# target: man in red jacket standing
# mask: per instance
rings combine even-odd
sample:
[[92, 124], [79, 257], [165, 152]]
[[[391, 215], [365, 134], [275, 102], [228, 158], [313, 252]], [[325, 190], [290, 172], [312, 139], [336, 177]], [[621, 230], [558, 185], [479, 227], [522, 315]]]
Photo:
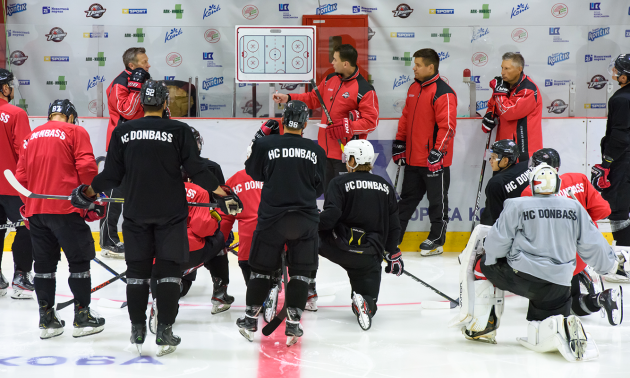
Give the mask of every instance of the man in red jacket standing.
[[[374, 89], [360, 73], [356, 63], [358, 56], [356, 49], [348, 43], [335, 48], [332, 62], [335, 72], [329, 75], [319, 84], [318, 88], [333, 123], [324, 129], [320, 128], [318, 132], [318, 143], [326, 152], [327, 160], [324, 187], [325, 194], [331, 179], [338, 175], [347, 173], [345, 166], [341, 161], [341, 148], [340, 143], [344, 145], [356, 135], [360, 139], [367, 139], [367, 135], [375, 130], [378, 124], [379, 110], [378, 100]], [[277, 103], [285, 103], [292, 100], [298, 100], [306, 103], [309, 109], [318, 109], [321, 105], [314, 90], [303, 94], [273, 94], [273, 100]], [[321, 124], [329, 124], [326, 115], [322, 112]]]
[[523, 73], [524, 59], [521, 54], [508, 52], [502, 56], [502, 75], [494, 78], [489, 84], [494, 93], [488, 102], [488, 110], [482, 121], [482, 130], [487, 134], [497, 125], [497, 131], [496, 140], [511, 139], [520, 147], [520, 154], [518, 162], [527, 161], [532, 153], [543, 147], [541, 126], [542, 112], [542, 97], [537, 86], [530, 77]]
[[[8, 103], [14, 96], [15, 77], [9, 70], [0, 69], [0, 173], [7, 169], [15, 173], [20, 151], [27, 135], [31, 132], [27, 115], [23, 109]], [[34, 288], [30, 274], [33, 262], [30, 234], [25, 226], [16, 227], [16, 233], [12, 247], [15, 270], [12, 283], [14, 291], [11, 298], [18, 299], [31, 299]], [[0, 224], [6, 224], [7, 218], [12, 222], [17, 222], [22, 219], [19, 210], [23, 204], [17, 193], [6, 180], [0, 178]], [[6, 295], [8, 284], [0, 269], [0, 296]], [[6, 229], [1, 229], [0, 234], [0, 241], [4, 241]], [[3, 254], [0, 249], [0, 264]]]
[[431, 225], [428, 237], [420, 246], [421, 254], [426, 256], [442, 254], [445, 241], [448, 219], [448, 193], [450, 182], [450, 167], [453, 157], [453, 144], [456, 128], [457, 100], [455, 92], [439, 75], [439, 57], [434, 49], [420, 49], [413, 54], [415, 81], [410, 85], [402, 115], [399, 121], [396, 139], [393, 143], [392, 152], [394, 162], [400, 165], [406, 165], [399, 209], [401, 229], [399, 244], [401, 243], [410, 218], [426, 193], [429, 203], [428, 213]]
[[[142, 84], [151, 77], [148, 72], [150, 67], [145, 49], [141, 47], [133, 47], [126, 50], [123, 55], [123, 61], [125, 68], [112, 82], [106, 91], [108, 99], [108, 108], [110, 117], [107, 131], [106, 144], [106, 152], [108, 149], [111, 135], [115, 127], [127, 121], [144, 117], [143, 108], [140, 103], [140, 91]], [[122, 211], [122, 204], [116, 203], [107, 203], [107, 216], [100, 221], [100, 245], [102, 249], [101, 254], [105, 257], [124, 259], [124, 245], [120, 240], [117, 232], [120, 215]], [[109, 197], [125, 197], [118, 187], [106, 193]]]

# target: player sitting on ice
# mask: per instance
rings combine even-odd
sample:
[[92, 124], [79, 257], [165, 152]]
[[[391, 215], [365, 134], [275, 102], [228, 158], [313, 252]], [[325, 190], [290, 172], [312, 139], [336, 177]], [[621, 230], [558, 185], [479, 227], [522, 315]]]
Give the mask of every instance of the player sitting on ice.
[[[600, 276], [584, 263], [578, 254], [576, 258], [576, 265], [571, 282], [571, 290], [572, 302], [571, 309], [574, 314], [580, 316], [585, 316], [604, 309], [608, 317], [609, 323], [614, 326], [620, 324], [623, 318], [623, 300], [621, 288], [603, 290]], [[586, 210], [594, 223], [609, 216], [611, 212], [610, 206], [593, 186], [587, 176], [581, 173], [565, 173], [560, 176], [561, 186], [557, 196], [576, 199]], [[533, 153], [528, 164], [533, 168], [544, 162], [559, 171], [561, 161], [559, 153], [553, 148], [544, 148]], [[613, 275], [628, 279], [622, 265], [621, 272]], [[531, 196], [531, 190], [529, 187], [522, 191], [522, 196]], [[582, 294], [581, 289], [582, 285], [586, 289], [586, 293]]]
[[[597, 357], [599, 353], [593, 339], [586, 334], [579, 318], [570, 314], [571, 302], [571, 277], [575, 267], [575, 251], [592, 267], [600, 273], [617, 270], [617, 261], [613, 250], [590, 219], [585, 209], [577, 201], [555, 196], [561, 187], [561, 181], [555, 169], [546, 164], [541, 164], [535, 168], [530, 177], [530, 185], [535, 196], [508, 199], [499, 218], [492, 227], [477, 226], [464, 252], [460, 269], [460, 314], [450, 322], [452, 326], [459, 326], [467, 339], [496, 343], [495, 338], [504, 306], [504, 289], [529, 299], [528, 319], [528, 337], [518, 338], [518, 342], [529, 349], [539, 352], [549, 352], [557, 350], [569, 361], [589, 360]], [[487, 280], [476, 279], [476, 275], [485, 276]]]

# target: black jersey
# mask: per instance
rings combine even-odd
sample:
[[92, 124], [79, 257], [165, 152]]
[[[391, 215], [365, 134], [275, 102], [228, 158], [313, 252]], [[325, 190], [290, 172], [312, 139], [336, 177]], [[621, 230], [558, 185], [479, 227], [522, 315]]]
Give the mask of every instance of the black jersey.
[[330, 182], [325, 200], [324, 210], [320, 215], [319, 229], [323, 231], [333, 229], [340, 223], [350, 227], [356, 227], [366, 231], [366, 237], [380, 251], [395, 252], [401, 231], [399, 219], [398, 206], [393, 187], [382, 177], [368, 172], [353, 172], [333, 178]]
[[246, 173], [255, 180], [264, 182], [258, 214], [258, 229], [265, 229], [282, 217], [286, 212], [293, 211], [301, 212], [314, 221], [318, 221], [318, 209], [315, 201], [323, 192], [326, 161], [325, 151], [312, 140], [303, 138], [299, 135], [287, 133], [283, 135], [271, 135], [260, 138], [253, 142], [251, 155], [245, 164]]
[[615, 92], [608, 102], [609, 109], [605, 135], [601, 141], [601, 153], [615, 160], [630, 149], [630, 85], [626, 85]]
[[520, 197], [522, 192], [529, 184], [529, 178], [530, 170], [526, 161], [511, 166], [493, 176], [489, 181], [485, 189], [486, 199], [485, 209], [482, 213], [480, 219], [480, 223], [484, 225], [492, 226], [499, 217], [503, 209], [504, 203], [506, 199]]
[[112, 133], [104, 170], [93, 179], [92, 188], [96, 193], [118, 187], [124, 179], [125, 186], [125, 205], [123, 209], [123, 216], [137, 221], [156, 223], [163, 223], [187, 218], [188, 210], [184, 184], [182, 180], [180, 166], [184, 168], [194, 182], [209, 192], [215, 191], [219, 184], [214, 175], [209, 171], [200, 155], [193, 133], [188, 125], [179, 121], [150, 116], [126, 122], [116, 127]]
[[210, 171], [216, 178], [218, 181], [220, 185], [225, 185], [226, 183], [221, 167], [219, 164], [209, 159], [203, 157], [203, 161], [206, 166]]

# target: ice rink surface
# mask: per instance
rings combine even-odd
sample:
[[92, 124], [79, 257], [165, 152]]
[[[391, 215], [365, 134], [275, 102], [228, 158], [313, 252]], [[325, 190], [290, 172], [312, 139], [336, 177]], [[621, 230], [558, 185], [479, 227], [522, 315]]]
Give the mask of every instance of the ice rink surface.
[[[11, 288], [5, 297], [0, 297], [0, 377], [124, 377], [323, 377], [510, 377], [628, 377], [627, 352], [630, 348], [630, 319], [614, 328], [598, 313], [582, 318], [586, 330], [596, 340], [600, 353], [599, 360], [570, 364], [558, 353], [539, 354], [520, 346], [515, 338], [527, 335], [526, 309], [528, 300], [508, 294], [495, 346], [466, 340], [459, 330], [446, 327], [457, 310], [423, 310], [419, 302], [443, 300], [439, 296], [406, 276], [383, 275], [378, 311], [368, 332], [361, 330], [350, 308], [350, 288], [345, 271], [321, 257], [318, 274], [319, 312], [304, 312], [303, 321], [304, 335], [296, 345], [286, 348], [283, 325], [271, 337], [263, 337], [260, 331], [265, 322], [261, 319], [254, 343], [250, 343], [239, 334], [234, 321], [244, 313], [245, 287], [235, 256], [230, 255], [231, 281], [228, 292], [237, 299], [231, 309], [222, 314], [210, 315], [212, 286], [209, 272], [202, 270], [187, 296], [180, 301], [180, 311], [173, 331], [183, 339], [175, 354], [157, 358], [154, 337], [149, 334], [140, 359], [135, 347], [129, 343], [130, 325], [126, 309], [103, 308], [97, 304], [100, 298], [122, 301], [125, 297], [125, 285], [120, 281], [94, 293], [92, 305], [106, 320], [105, 330], [100, 334], [78, 339], [72, 337], [73, 310], [70, 306], [59, 313], [66, 322], [65, 334], [49, 340], [39, 340], [37, 304], [34, 300], [14, 300], [10, 298]], [[423, 258], [414, 253], [403, 255], [406, 270], [455, 298], [458, 292], [458, 265], [455, 253]], [[71, 299], [67, 279], [67, 262], [62, 260], [57, 273], [57, 303]], [[92, 262], [92, 287], [113, 276]], [[5, 252], [2, 265], [3, 274], [10, 280], [13, 273], [12, 255]], [[125, 270], [124, 260], [102, 259], [119, 273]]]

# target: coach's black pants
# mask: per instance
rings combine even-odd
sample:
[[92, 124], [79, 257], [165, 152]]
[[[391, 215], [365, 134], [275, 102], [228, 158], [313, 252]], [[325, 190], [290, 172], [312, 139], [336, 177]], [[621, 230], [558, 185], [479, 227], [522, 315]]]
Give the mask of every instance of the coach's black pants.
[[[31, 237], [29, 230], [24, 226], [16, 228], [16, 234], [12, 246], [14, 265], [17, 270], [28, 272], [32, 270], [33, 261]], [[11, 223], [19, 221], [22, 217], [18, 211], [23, 204], [19, 196], [0, 195], [0, 225], [6, 224], [8, 218]], [[5, 228], [0, 231], [0, 241], [4, 245], [4, 238], [7, 231]], [[2, 260], [2, 248], [0, 248], [0, 267]]]
[[[120, 242], [120, 239], [118, 235], [118, 224], [122, 209], [123, 204], [119, 203], [107, 202], [105, 205], [107, 208], [106, 216], [100, 220], [100, 246], [113, 246]], [[104, 193], [112, 198], [118, 198], [123, 197], [123, 193], [118, 187]]]
[[[608, 178], [610, 182], [610, 187], [601, 191], [602, 196], [609, 204], [611, 208], [611, 215], [608, 217], [611, 222], [616, 221], [625, 221], [629, 219], [630, 205], [630, 153], [625, 153], [611, 164]], [[613, 229], [613, 238], [617, 241], [617, 245], [626, 246], [630, 246], [630, 226], [619, 230], [614, 230], [614, 225], [610, 224]]]
[[325, 197], [330, 182], [333, 178], [339, 176], [337, 175], [348, 173], [346, 168], [346, 164], [337, 159], [327, 158], [326, 165], [325, 179], [324, 186], [324, 195]]

